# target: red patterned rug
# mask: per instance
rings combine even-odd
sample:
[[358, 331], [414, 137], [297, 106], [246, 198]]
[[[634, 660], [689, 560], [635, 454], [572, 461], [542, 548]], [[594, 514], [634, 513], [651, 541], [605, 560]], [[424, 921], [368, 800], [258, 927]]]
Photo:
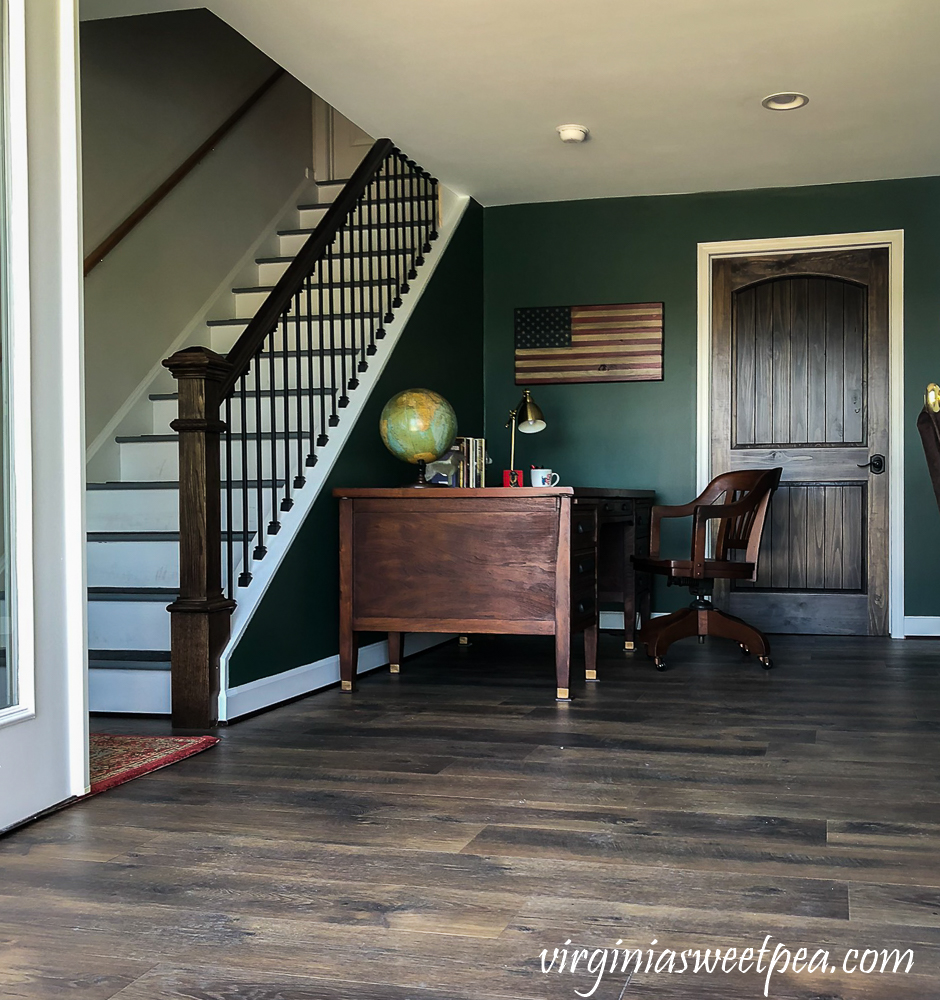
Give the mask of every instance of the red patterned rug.
[[89, 737], [90, 794], [97, 794], [147, 773], [169, 765], [213, 746], [219, 742], [218, 738], [210, 736], [192, 737], [138, 736], [113, 735], [92, 732]]

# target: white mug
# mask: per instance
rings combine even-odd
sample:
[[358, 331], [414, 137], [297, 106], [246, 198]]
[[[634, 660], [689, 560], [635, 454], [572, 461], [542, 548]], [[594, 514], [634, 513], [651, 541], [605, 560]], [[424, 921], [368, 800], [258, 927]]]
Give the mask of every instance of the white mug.
[[551, 469], [531, 469], [531, 483], [533, 487], [553, 487], [559, 484], [560, 478], [559, 473], [553, 473]]

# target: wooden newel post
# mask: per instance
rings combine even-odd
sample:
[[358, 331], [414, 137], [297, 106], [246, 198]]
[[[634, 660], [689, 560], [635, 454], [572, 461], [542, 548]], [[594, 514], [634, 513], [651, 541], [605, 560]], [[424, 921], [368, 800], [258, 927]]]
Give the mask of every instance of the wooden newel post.
[[163, 363], [178, 382], [179, 416], [170, 425], [179, 435], [180, 597], [167, 608], [171, 615], [172, 714], [174, 727], [199, 729], [213, 726], [217, 721], [220, 655], [230, 634], [230, 617], [236, 602], [224, 597], [222, 584], [220, 432], [226, 428], [220, 417], [220, 384], [233, 368], [225, 358], [201, 346], [179, 351]]

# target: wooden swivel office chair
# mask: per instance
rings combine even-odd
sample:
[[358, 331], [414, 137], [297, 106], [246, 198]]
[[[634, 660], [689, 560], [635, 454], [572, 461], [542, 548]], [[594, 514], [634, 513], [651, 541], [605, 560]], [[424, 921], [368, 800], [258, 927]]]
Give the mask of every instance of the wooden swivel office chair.
[[[688, 587], [694, 599], [688, 608], [645, 622], [639, 634], [639, 641], [644, 643], [658, 670], [665, 669], [665, 652], [674, 641], [696, 635], [702, 643], [707, 634], [736, 640], [745, 653], [757, 652], [765, 669], [772, 667], [769, 643], [765, 635], [742, 620], [715, 608], [710, 599], [716, 579], [756, 581], [761, 537], [771, 497], [779, 484], [782, 468], [767, 470], [742, 470], [718, 475], [693, 502], [679, 506], [653, 506], [649, 558], [633, 558], [637, 570], [666, 576], [670, 584]], [[660, 559], [660, 522], [664, 517], [693, 517], [691, 557], [686, 560]], [[707, 556], [707, 529], [709, 521], [716, 521], [714, 557]]]
[[927, 388], [925, 395], [925, 404], [917, 419], [917, 424], [922, 440], [929, 472], [937, 502], [940, 507], [940, 387], [932, 383]]

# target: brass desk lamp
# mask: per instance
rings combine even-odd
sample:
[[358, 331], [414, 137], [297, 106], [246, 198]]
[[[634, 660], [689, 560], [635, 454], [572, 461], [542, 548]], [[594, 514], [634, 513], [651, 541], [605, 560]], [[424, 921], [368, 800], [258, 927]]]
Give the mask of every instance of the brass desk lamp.
[[511, 447], [510, 468], [503, 473], [503, 485], [513, 487], [524, 486], [523, 471], [515, 469], [515, 437], [517, 428], [520, 433], [531, 434], [537, 433], [545, 429], [546, 423], [542, 411], [532, 399], [530, 390], [524, 389], [524, 394], [522, 399], [515, 409], [510, 411], [509, 420], [505, 426], [511, 429]]

